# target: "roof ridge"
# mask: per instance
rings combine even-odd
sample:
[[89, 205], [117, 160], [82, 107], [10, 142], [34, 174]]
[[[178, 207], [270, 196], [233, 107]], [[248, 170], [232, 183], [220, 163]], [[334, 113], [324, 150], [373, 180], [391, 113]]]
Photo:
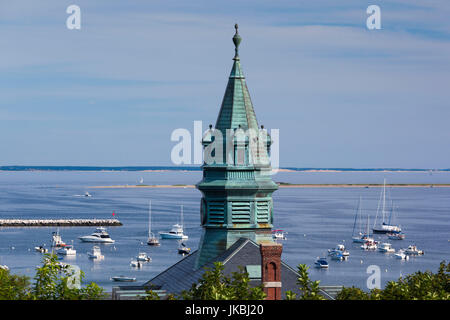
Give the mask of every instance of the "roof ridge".
[[[234, 243], [236, 243], [239, 241], [243, 241], [243, 243], [239, 245], [236, 249], [232, 250], [231, 254], [226, 257], [223, 261], [223, 264], [225, 264], [238, 252], [249, 242], [252, 242], [252, 240], [248, 238], [240, 238]], [[227, 251], [231, 249], [234, 246], [231, 246]], [[240, 239], [245, 239], [245, 241], [243, 240]]]

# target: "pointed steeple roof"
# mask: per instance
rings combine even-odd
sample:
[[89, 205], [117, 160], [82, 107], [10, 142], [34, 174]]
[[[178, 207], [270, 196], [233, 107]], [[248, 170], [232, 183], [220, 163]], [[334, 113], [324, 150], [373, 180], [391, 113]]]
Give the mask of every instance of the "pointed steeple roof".
[[238, 33], [238, 24], [235, 25], [236, 32], [233, 38], [233, 41], [235, 45], [235, 55], [233, 59], [234, 60], [225, 93], [215, 127], [223, 132], [227, 129], [235, 129], [240, 127], [245, 130], [249, 128], [258, 129], [258, 125], [251, 99], [241, 67], [238, 49], [240, 43], [242, 39]]

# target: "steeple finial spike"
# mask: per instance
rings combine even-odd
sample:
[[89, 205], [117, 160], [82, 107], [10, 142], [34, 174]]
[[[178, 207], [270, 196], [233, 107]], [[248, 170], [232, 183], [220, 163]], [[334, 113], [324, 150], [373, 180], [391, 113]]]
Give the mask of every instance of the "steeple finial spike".
[[234, 26], [236, 31], [234, 36], [233, 38], [233, 42], [235, 46], [235, 58], [234, 56], [233, 60], [239, 60], [238, 48], [240, 43], [242, 39], [239, 34], [238, 31], [238, 24], [234, 24], [236, 25]]

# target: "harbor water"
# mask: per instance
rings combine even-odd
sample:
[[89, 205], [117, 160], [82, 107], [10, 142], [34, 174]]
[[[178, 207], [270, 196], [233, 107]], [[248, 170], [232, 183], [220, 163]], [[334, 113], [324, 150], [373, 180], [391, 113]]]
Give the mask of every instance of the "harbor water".
[[[180, 206], [184, 205], [184, 218], [185, 232], [189, 237], [185, 244], [193, 250], [197, 248], [201, 233], [199, 208], [201, 195], [195, 188], [88, 188], [94, 186], [123, 185], [137, 185], [143, 177], [145, 185], [194, 184], [201, 180], [201, 171], [167, 171], [163, 172], [99, 171], [94, 172], [72, 171], [0, 171], [0, 219], [107, 219], [118, 218], [124, 226], [106, 228], [116, 243], [99, 245], [105, 258], [100, 261], [93, 261], [86, 256], [94, 244], [81, 242], [77, 237], [90, 234], [95, 231], [95, 227], [62, 227], [58, 229], [66, 244], [73, 244], [78, 253], [74, 258], [65, 257], [61, 260], [78, 266], [85, 274], [84, 283], [94, 281], [109, 291], [116, 284], [109, 278], [120, 275], [136, 277], [138, 284], [149, 280], [182, 258], [177, 252], [178, 242], [174, 240], [161, 240], [161, 247], [149, 247], [146, 243], [148, 228], [148, 202], [152, 199], [152, 232], [167, 231], [180, 220]], [[311, 279], [320, 280], [322, 285], [334, 285], [357, 286], [367, 290], [368, 267], [374, 265], [380, 267], [382, 287], [388, 282], [419, 270], [436, 271], [442, 260], [450, 261], [450, 187], [402, 187], [388, 188], [390, 197], [394, 201], [397, 222], [406, 234], [406, 240], [389, 240], [383, 235], [374, 235], [381, 241], [391, 243], [396, 250], [414, 244], [426, 253], [422, 256], [412, 257], [407, 261], [399, 260], [392, 254], [365, 251], [351, 241], [352, 231], [358, 199], [362, 196], [362, 208], [364, 217], [369, 214], [372, 228], [376, 212], [381, 189], [377, 187], [364, 188], [358, 187], [314, 187], [310, 188], [281, 188], [273, 194], [274, 206], [274, 228], [288, 231], [287, 240], [283, 241], [283, 260], [295, 269], [299, 263], [309, 264]], [[41, 264], [42, 255], [33, 248], [45, 244], [48, 249], [51, 245], [51, 233], [57, 229], [53, 227], [0, 227], [0, 265], [7, 265], [13, 273], [34, 277], [36, 267]], [[450, 183], [450, 172], [335, 172], [280, 172], [273, 177], [278, 182], [309, 184], [321, 183], [334, 184], [382, 183], [385, 177], [388, 183]], [[328, 249], [335, 247], [339, 243], [343, 243], [351, 253], [347, 261], [329, 261], [329, 270], [314, 269], [314, 261], [319, 257], [326, 257]], [[130, 267], [130, 261], [140, 252], [145, 252], [153, 258], [140, 269]], [[84, 197], [85, 192], [89, 192], [93, 197]]]

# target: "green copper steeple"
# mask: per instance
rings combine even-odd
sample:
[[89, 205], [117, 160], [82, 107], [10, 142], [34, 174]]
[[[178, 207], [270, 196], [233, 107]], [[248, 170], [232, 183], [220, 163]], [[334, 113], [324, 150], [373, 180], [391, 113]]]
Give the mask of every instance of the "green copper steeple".
[[[242, 40], [238, 32], [238, 26], [235, 24], [236, 32], [232, 40], [235, 46], [235, 55], [233, 59], [233, 64], [215, 127], [210, 129], [205, 135], [202, 142], [205, 148], [205, 152], [215, 144], [214, 155], [224, 154], [223, 161], [205, 162], [203, 166], [203, 180], [197, 184], [197, 188], [202, 192], [203, 196], [201, 202], [201, 222], [203, 229], [196, 266], [199, 268], [222, 253], [241, 237], [249, 238], [258, 243], [272, 240], [271, 230], [273, 219], [273, 209], [272, 194], [278, 187], [272, 180], [270, 175], [271, 167], [268, 161], [271, 141], [269, 136], [260, 133], [265, 131], [259, 128], [250, 96], [241, 67], [238, 47]], [[252, 131], [257, 132], [257, 136], [250, 135], [240, 138], [239, 132]], [[267, 143], [260, 147], [255, 147], [254, 141], [261, 141]], [[223, 139], [218, 141], [218, 133]], [[261, 158], [267, 160], [260, 163]]]
[[258, 125], [250, 96], [243, 73], [241, 69], [240, 60], [238, 50], [239, 45], [242, 40], [238, 33], [238, 27], [236, 23], [236, 33], [233, 38], [233, 41], [235, 45], [235, 54], [234, 61], [226, 89], [222, 104], [215, 127], [220, 130], [233, 129], [238, 128], [240, 124], [243, 130], [247, 130], [249, 128], [258, 129]]

